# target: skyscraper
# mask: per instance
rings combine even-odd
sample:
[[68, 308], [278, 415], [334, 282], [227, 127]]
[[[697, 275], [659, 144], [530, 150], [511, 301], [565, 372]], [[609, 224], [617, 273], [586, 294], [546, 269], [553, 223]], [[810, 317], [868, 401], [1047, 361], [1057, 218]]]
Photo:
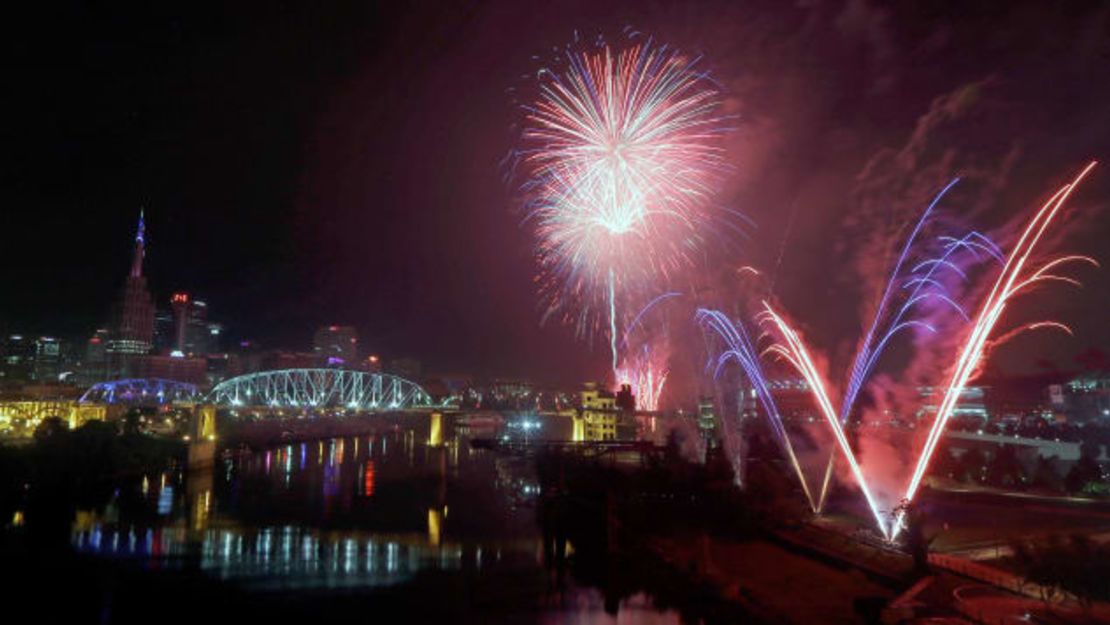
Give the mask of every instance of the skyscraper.
[[180, 292], [171, 296], [172, 320], [173, 325], [172, 336], [167, 350], [171, 355], [186, 356], [204, 356], [218, 352], [220, 347], [221, 324], [208, 322], [208, 307], [205, 301], [191, 298], [188, 293]]
[[113, 309], [110, 336], [106, 350], [108, 357], [111, 377], [125, 374], [135, 356], [147, 354], [151, 351], [154, 333], [154, 304], [143, 274], [143, 262], [145, 255], [145, 224], [142, 210], [139, 219], [131, 267], [119, 299]]
[[25, 383], [32, 379], [35, 356], [35, 344], [32, 338], [17, 334], [9, 335], [6, 340], [0, 341], [0, 380], [21, 383]]
[[88, 340], [78, 379], [79, 384], [88, 385], [107, 379], [107, 368], [108, 362], [107, 347], [111, 334], [107, 328], [99, 328]]
[[173, 312], [173, 321], [174, 325], [173, 340], [171, 350], [171, 354], [183, 355], [187, 353], [188, 348], [186, 343], [188, 323], [188, 318], [190, 307], [190, 301], [187, 293], [175, 293], [171, 298], [171, 305]]

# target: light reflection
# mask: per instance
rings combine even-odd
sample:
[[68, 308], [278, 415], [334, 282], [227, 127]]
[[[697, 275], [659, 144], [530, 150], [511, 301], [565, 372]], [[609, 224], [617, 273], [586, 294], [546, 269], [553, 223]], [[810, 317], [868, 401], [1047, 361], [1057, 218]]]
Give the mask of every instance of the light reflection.
[[174, 496], [174, 490], [173, 486], [165, 486], [160, 490], [157, 506], [157, 513], [161, 516], [168, 516], [172, 511]]
[[444, 517], [443, 511], [437, 508], [429, 508], [427, 512], [427, 522], [428, 542], [431, 546], [436, 547], [440, 545], [442, 534], [442, 528]]
[[375, 465], [373, 460], [367, 460], [363, 473], [363, 494], [365, 497], [369, 497], [373, 496], [375, 490], [376, 472]]
[[[453, 570], [488, 562], [493, 552], [450, 543], [447, 521], [448, 485], [459, 475], [460, 446], [466, 450], [461, 469], [474, 472], [470, 447], [464, 440], [452, 439], [429, 456], [424, 439], [411, 431], [396, 431], [348, 441], [354, 447], [351, 470], [344, 476], [341, 469], [345, 459], [345, 439], [317, 440], [315, 465], [307, 458], [309, 443], [293, 443], [257, 453], [231, 456], [225, 463], [218, 487], [213, 488], [212, 473], [161, 473], [157, 505], [159, 530], [128, 524], [114, 512], [88, 519], [85, 527], [75, 527], [71, 538], [76, 549], [90, 553], [156, 559], [160, 568], [192, 567], [192, 557], [199, 553], [199, 569], [212, 576], [262, 588], [313, 588], [374, 586], [402, 582], [423, 570]], [[392, 503], [380, 500], [383, 487], [416, 477], [423, 481], [430, 467], [438, 477], [434, 482], [419, 482], [423, 500], [415, 504], [426, 514], [426, 526], [410, 525], [400, 533], [378, 534], [363, 530], [320, 530], [300, 517], [297, 524], [253, 527], [234, 514], [243, 504], [240, 494], [251, 478], [267, 477], [262, 495], [282, 504], [290, 499], [280, 485], [279, 470], [289, 491], [304, 496], [308, 510], [343, 523], [356, 514]], [[419, 472], [404, 471], [420, 450]], [[482, 476], [483, 483], [499, 487], [499, 481]], [[299, 445], [300, 457], [295, 464], [291, 455]], [[352, 495], [362, 495], [367, 500], [354, 502]], [[396, 437], [390, 457], [389, 437]]]

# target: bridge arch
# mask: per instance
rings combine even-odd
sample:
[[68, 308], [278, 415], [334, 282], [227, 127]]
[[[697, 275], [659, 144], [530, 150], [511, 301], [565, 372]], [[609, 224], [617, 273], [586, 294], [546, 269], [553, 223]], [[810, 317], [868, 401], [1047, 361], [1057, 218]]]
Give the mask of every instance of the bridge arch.
[[311, 409], [334, 408], [365, 411], [394, 410], [431, 406], [433, 402], [431, 397], [419, 384], [394, 375], [342, 369], [303, 368], [257, 372], [229, 379], [215, 386], [209, 394], [207, 401], [224, 406], [251, 406], [271, 408], [298, 408]]
[[93, 385], [79, 398], [78, 403], [126, 404], [131, 405], [159, 405], [168, 404], [178, 401], [194, 401], [201, 396], [196, 384], [157, 378], [147, 379], [124, 379], [102, 382]]

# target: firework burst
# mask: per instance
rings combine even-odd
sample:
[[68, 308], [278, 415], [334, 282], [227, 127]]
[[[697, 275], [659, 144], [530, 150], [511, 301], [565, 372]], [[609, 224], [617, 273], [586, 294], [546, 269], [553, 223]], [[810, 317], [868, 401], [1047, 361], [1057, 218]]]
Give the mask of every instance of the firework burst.
[[575, 323], [582, 334], [600, 330], [609, 336], [615, 371], [618, 361], [618, 328], [625, 326], [623, 313], [691, 264], [691, 255], [700, 250], [719, 174], [725, 169], [721, 136], [725, 130], [719, 89], [698, 66], [698, 59], [646, 41], [617, 50], [603, 43], [586, 50], [566, 50], [561, 66], [540, 70], [536, 100], [526, 107], [517, 164], [523, 171], [526, 213], [537, 231], [541, 286], [548, 304], [545, 317], [556, 315]]

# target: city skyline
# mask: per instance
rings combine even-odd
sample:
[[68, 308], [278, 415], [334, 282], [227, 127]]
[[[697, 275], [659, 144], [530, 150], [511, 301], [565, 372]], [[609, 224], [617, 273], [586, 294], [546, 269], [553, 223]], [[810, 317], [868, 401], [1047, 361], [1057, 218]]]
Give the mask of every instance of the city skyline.
[[1110, 623], [1110, 1], [970, 3], [863, 0], [491, 0], [171, 3], [63, 1], [14, 5], [0, 47], [6, 62], [0, 239], [0, 561], [4, 562], [5, 622], [151, 624], [222, 622], [648, 625]]
[[[125, 239], [138, 210], [145, 207], [152, 244], [146, 270], [159, 308], [175, 292], [188, 292], [211, 303], [231, 336], [289, 348], [308, 348], [314, 328], [335, 323], [357, 326], [364, 345], [383, 353], [420, 357], [435, 369], [504, 373], [561, 381], [601, 377], [607, 369], [605, 340], [575, 342], [574, 329], [555, 322], [539, 323], [541, 303], [531, 286], [537, 266], [501, 162], [512, 146], [513, 91], [541, 51], [563, 45], [587, 24], [598, 32], [618, 33], [630, 25], [705, 55], [739, 130], [726, 148], [735, 169], [726, 184], [723, 202], [752, 221], [752, 229], [732, 246], [728, 263], [756, 264], [792, 278], [776, 282], [777, 293], [792, 309], [809, 307], [823, 266], [847, 261], [845, 249], [875, 245], [852, 219], [885, 222], [894, 231], [947, 176], [965, 175], [963, 202], [977, 225], [1005, 235], [1006, 215], [1036, 199], [1037, 184], [1059, 181], [1060, 171], [1108, 151], [1104, 120], [1097, 114], [1108, 89], [1080, 59], [1099, 59], [1098, 12], [1069, 14], [1035, 6], [997, 14], [987, 10], [954, 23], [947, 14], [924, 15], [911, 9], [784, 7], [760, 13], [783, 34], [777, 50], [798, 59], [775, 71], [772, 52], [744, 47], [744, 31], [724, 33], [707, 26], [705, 15], [716, 12], [745, 24], [746, 9], [724, 6], [696, 14], [657, 4], [620, 11], [570, 1], [537, 12], [499, 3], [455, 11], [419, 11], [340, 5], [330, 21], [301, 20], [299, 10], [142, 8], [120, 23], [113, 14], [59, 8], [49, 40], [33, 27], [14, 41], [26, 67], [61, 71], [50, 85], [31, 72], [17, 75], [26, 125], [11, 130], [16, 154], [5, 204], [26, 207], [7, 216], [6, 229], [47, 237], [16, 237], [0, 251], [0, 282], [12, 303], [0, 310], [0, 331], [86, 337], [104, 322], [128, 259]], [[1110, 288], [1106, 272], [1094, 272], [1056, 313], [1076, 328], [1075, 339], [1029, 337], [1007, 347], [1012, 373], [1036, 371], [1041, 358], [1067, 370], [1085, 349], [1110, 347], [1110, 330], [1100, 322]], [[855, 298], [874, 296], [867, 288], [840, 299], [807, 328], [829, 352], [844, 350], [837, 338], [859, 330]], [[1096, 173], [1083, 207], [1091, 225], [1074, 225], [1077, 250], [1096, 253], [1107, 232], [1098, 210], [1110, 181]], [[796, 81], [815, 84], [804, 61], [819, 55], [834, 59], [806, 106], [796, 99]], [[1037, 28], [1039, 19], [1068, 34], [1071, 47], [1058, 51]], [[1033, 53], [998, 62], [1018, 36]], [[851, 58], [879, 52], [873, 66], [858, 66]], [[1037, 77], [1051, 74], [1057, 89], [1040, 91]], [[489, 38], [509, 23], [519, 25], [514, 36]], [[995, 40], [978, 40], [984, 23], [994, 24]], [[976, 139], [955, 150], [951, 140], [967, 132]], [[720, 289], [715, 277], [687, 290]], [[490, 68], [479, 76], [460, 71], [475, 64]], [[917, 173], [903, 175], [908, 158], [916, 159]], [[835, 25], [807, 27], [806, 17]], [[87, 17], [104, 28], [77, 27]]]

